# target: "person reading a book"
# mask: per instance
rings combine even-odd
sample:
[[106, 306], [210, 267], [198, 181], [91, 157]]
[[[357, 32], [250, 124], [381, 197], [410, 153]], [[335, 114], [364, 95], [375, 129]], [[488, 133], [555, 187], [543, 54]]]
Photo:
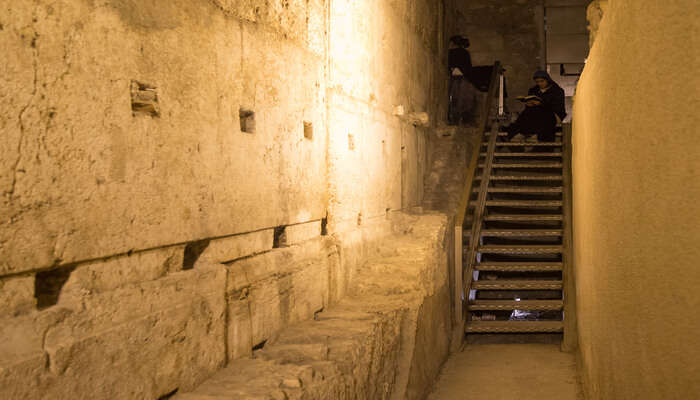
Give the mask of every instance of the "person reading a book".
[[[509, 141], [513, 140], [517, 135], [521, 135], [530, 141], [534, 139], [543, 142], [551, 142], [555, 141], [557, 119], [562, 120], [566, 117], [564, 91], [550, 76], [546, 71], [536, 71], [533, 77], [535, 84], [528, 92], [528, 96], [517, 97], [525, 104], [525, 109], [514, 123], [507, 127]], [[522, 141], [522, 137], [518, 139]]]

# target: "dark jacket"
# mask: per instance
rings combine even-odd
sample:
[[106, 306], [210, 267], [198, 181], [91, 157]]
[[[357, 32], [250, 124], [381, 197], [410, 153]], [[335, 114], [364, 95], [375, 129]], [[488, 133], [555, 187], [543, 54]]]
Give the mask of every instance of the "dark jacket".
[[542, 93], [537, 85], [529, 89], [528, 95], [535, 95], [543, 99], [543, 105], [546, 109], [559, 116], [562, 121], [567, 115], [565, 108], [565, 95], [564, 90], [556, 83], [550, 80], [550, 86], [548, 90]]
[[471, 75], [472, 64], [470, 54], [468, 50], [462, 47], [458, 47], [449, 50], [448, 59], [450, 74], [453, 68], [459, 68], [466, 79]]

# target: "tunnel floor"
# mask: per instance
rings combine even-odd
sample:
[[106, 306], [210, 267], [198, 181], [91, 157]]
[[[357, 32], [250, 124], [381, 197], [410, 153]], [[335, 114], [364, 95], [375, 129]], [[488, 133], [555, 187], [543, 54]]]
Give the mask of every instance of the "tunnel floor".
[[454, 354], [445, 365], [428, 400], [460, 400], [464, 399], [495, 400], [513, 399], [524, 400], [582, 400], [583, 396], [579, 382], [574, 355], [561, 352], [558, 345], [552, 344], [471, 344], [466, 346], [462, 352]]

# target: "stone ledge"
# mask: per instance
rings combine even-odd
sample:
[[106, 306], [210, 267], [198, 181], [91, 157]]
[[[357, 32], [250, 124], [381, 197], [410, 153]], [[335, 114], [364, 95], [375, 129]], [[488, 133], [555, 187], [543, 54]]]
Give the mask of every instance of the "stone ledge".
[[403, 216], [395, 221], [395, 230], [410, 233], [387, 236], [380, 256], [372, 259], [359, 268], [348, 297], [320, 313], [314, 319], [289, 326], [269, 339], [263, 349], [255, 352], [252, 359], [237, 360], [192, 392], [179, 394], [174, 398], [183, 400], [246, 399], [337, 399], [353, 398], [370, 399], [422, 399], [448, 353], [450, 332], [449, 287], [447, 280], [447, 257], [443, 242], [447, 218], [441, 215]]

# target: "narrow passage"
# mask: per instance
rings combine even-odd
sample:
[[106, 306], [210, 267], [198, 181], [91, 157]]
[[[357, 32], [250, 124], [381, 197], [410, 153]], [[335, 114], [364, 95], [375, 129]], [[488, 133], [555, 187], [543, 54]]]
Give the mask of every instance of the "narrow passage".
[[582, 400], [583, 397], [578, 379], [574, 355], [561, 352], [558, 345], [550, 344], [474, 344], [465, 346], [463, 351], [452, 356], [445, 365], [432, 393], [428, 399], [434, 400]]

